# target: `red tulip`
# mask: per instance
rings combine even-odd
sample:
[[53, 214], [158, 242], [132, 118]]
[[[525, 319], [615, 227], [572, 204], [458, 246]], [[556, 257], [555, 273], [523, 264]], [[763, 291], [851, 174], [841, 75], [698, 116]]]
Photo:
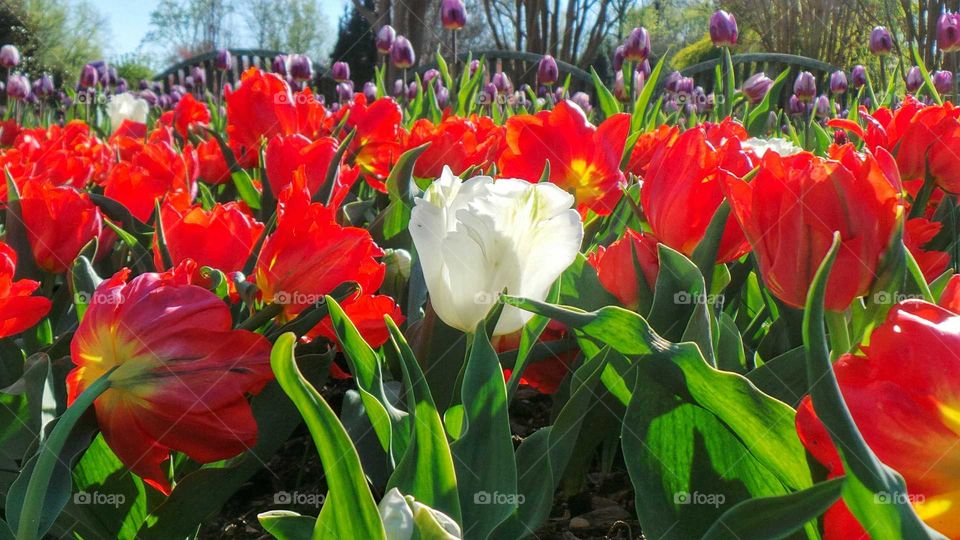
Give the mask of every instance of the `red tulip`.
[[626, 171], [642, 178], [646, 175], [650, 162], [660, 147], [672, 145], [679, 133], [679, 129], [675, 126], [662, 125], [654, 131], [644, 133], [638, 137], [630, 156]]
[[[580, 349], [574, 348], [568, 351], [557, 353], [538, 361], [529, 363], [526, 367], [520, 379], [520, 384], [529, 386], [544, 394], [553, 394], [558, 391], [563, 380], [568, 374], [578, 355]], [[492, 345], [498, 353], [515, 351], [519, 348], [522, 330], [514, 333], [492, 337]], [[559, 341], [565, 338], [568, 330], [563, 324], [551, 320], [540, 336], [539, 341], [543, 343], [547, 343]], [[512, 373], [512, 369], [503, 369], [504, 377], [508, 380]]]
[[18, 334], [38, 323], [49, 311], [51, 307], [51, 300], [41, 296], [32, 296], [33, 292], [40, 286], [40, 282], [24, 279], [18, 280], [14, 279], [17, 258], [16, 252], [4, 242], [0, 241], [0, 339]]
[[106, 442], [127, 468], [167, 495], [171, 490], [166, 467], [160, 466], [170, 458], [170, 451], [181, 451], [202, 464], [232, 457], [255, 445], [258, 429], [245, 396], [257, 393], [272, 378], [269, 364], [270, 344], [262, 335], [242, 330], [233, 330], [229, 307], [211, 292], [189, 283], [189, 263], [172, 272], [143, 274], [128, 281], [130, 270], [123, 269], [98, 287], [71, 343], [71, 358], [76, 367], [68, 376], [68, 402], [72, 402], [89, 385], [112, 368], [111, 387], [94, 402], [97, 419]]
[[640, 283], [643, 282], [650, 291], [654, 290], [659, 270], [658, 243], [652, 236], [627, 229], [622, 237], [605, 248], [601, 246], [587, 258], [589, 262], [596, 270], [600, 281], [604, 288], [616, 297], [622, 305], [632, 310], [637, 310], [640, 306]]
[[265, 168], [272, 192], [277, 195], [293, 182], [295, 173], [304, 176], [306, 187], [311, 195], [315, 194], [325, 182], [327, 173], [339, 146], [336, 139], [325, 137], [312, 142], [304, 136], [298, 134], [287, 136], [277, 136], [269, 140], [265, 154]]
[[[178, 266], [184, 260], [191, 259], [201, 266], [209, 266], [227, 273], [241, 271], [264, 229], [264, 225], [253, 218], [243, 203], [232, 202], [225, 204], [216, 204], [209, 212], [198, 205], [184, 211], [165, 203], [161, 209], [161, 218], [166, 244], [174, 266]], [[157, 268], [164, 268], [158, 244], [154, 241], [154, 261]]]
[[218, 142], [215, 139], [211, 138], [197, 145], [197, 156], [198, 172], [199, 178], [209, 184], [216, 185], [227, 183], [231, 180], [230, 171], [222, 152]]
[[[905, 479], [910, 501], [920, 517], [930, 526], [951, 538], [960, 538], [960, 480], [956, 473], [960, 460], [957, 407], [960, 401], [960, 362], [956, 351], [960, 349], [960, 316], [943, 308], [918, 300], [908, 300], [893, 307], [887, 317], [886, 322], [873, 331], [868, 348], [858, 355], [845, 354], [833, 365], [842, 394], [864, 439], [881, 461], [898, 471]], [[827, 467], [831, 477], [843, 474], [842, 463], [825, 428], [814, 412], [810, 398], [805, 397], [798, 410], [796, 422], [801, 441], [815, 458]], [[866, 538], [866, 533], [840, 501], [826, 513], [825, 524], [825, 540], [844, 540], [850, 538]]]
[[23, 218], [30, 244], [38, 267], [51, 273], [62, 273], [68, 270], [85, 245], [95, 238], [100, 237], [104, 229], [103, 220], [100, 210], [90, 199], [87, 194], [69, 186], [54, 186], [37, 181], [29, 181], [22, 187], [21, 200]]
[[[265, 302], [283, 304], [282, 320], [292, 319], [308, 306], [319, 301], [342, 283], [352, 281], [359, 283], [361, 295], [342, 303], [346, 312], [364, 313], [361, 329], [372, 346], [379, 346], [387, 337], [382, 314], [389, 313], [400, 319], [400, 314], [391, 300], [389, 307], [384, 300], [364, 300], [365, 304], [350, 307], [351, 303], [359, 301], [379, 288], [384, 278], [385, 266], [376, 259], [384, 254], [365, 229], [341, 226], [334, 221], [330, 208], [310, 202], [305, 192], [293, 192], [288, 198], [282, 197], [278, 208], [277, 226], [267, 239], [259, 255], [253, 277]], [[371, 315], [371, 308], [382, 309], [377, 315]], [[323, 328], [317, 328], [315, 333], [325, 335]]]
[[942, 293], [938, 303], [940, 306], [960, 315], [960, 274], [954, 274], [948, 281]]
[[108, 178], [104, 194], [122, 203], [138, 220], [147, 221], [153, 212], [156, 198], [164, 198], [183, 210], [189, 207], [196, 191], [197, 164], [191, 147], [187, 146], [181, 154], [166, 142], [150, 142], [142, 145], [129, 160], [118, 162], [111, 171]]
[[381, 98], [367, 105], [365, 96], [361, 93], [357, 93], [352, 102], [343, 107], [335, 118], [339, 122], [343, 115], [349, 114], [343, 130], [344, 137], [352, 128], [357, 130], [348, 150], [348, 161], [361, 168], [364, 178], [371, 186], [382, 192], [386, 192], [385, 179], [402, 152], [401, 141], [404, 135], [402, 125], [402, 112], [398, 104], [391, 98]]
[[471, 167], [476, 166], [483, 170], [487, 169], [496, 156], [503, 137], [503, 128], [495, 125], [489, 117], [475, 115], [468, 118], [448, 116], [438, 124], [434, 124], [428, 119], [422, 119], [415, 122], [411, 128], [406, 145], [407, 149], [417, 147], [427, 142], [432, 143], [417, 161], [413, 172], [416, 177], [434, 179], [440, 177], [444, 165], [449, 166], [454, 174], [459, 175]]
[[950, 255], [944, 251], [929, 250], [923, 249], [923, 246], [932, 240], [938, 234], [942, 227], [940, 222], [931, 221], [925, 218], [914, 218], [905, 222], [903, 242], [916, 260], [926, 280], [931, 282], [941, 275], [948, 268], [950, 261]]
[[243, 75], [237, 88], [226, 97], [226, 103], [228, 123], [226, 129], [232, 147], [243, 167], [253, 167], [258, 161], [261, 141], [279, 134], [291, 134], [297, 131], [297, 112], [289, 85], [279, 76], [273, 73], [265, 73], [255, 68], [250, 68]]
[[190, 128], [193, 126], [205, 126], [210, 122], [211, 118], [210, 112], [205, 104], [196, 100], [192, 94], [186, 93], [178, 102], [172, 111], [173, 115], [172, 122], [174, 127], [177, 132], [185, 141], [188, 140]]
[[842, 311], [857, 297], [867, 293], [874, 279], [880, 259], [890, 242], [900, 208], [900, 184], [892, 158], [883, 150], [860, 157], [850, 144], [837, 150], [833, 159], [823, 159], [806, 152], [786, 157], [767, 151], [757, 176], [749, 183], [727, 176], [724, 180], [733, 213], [742, 226], [758, 260], [761, 276], [772, 293], [788, 305], [799, 308], [804, 306], [809, 285], [819, 265], [831, 245], [834, 231], [840, 232], [842, 242], [837, 263], [827, 283], [825, 303], [829, 310]]
[[[680, 135], [669, 144], [660, 147], [651, 160], [641, 190], [641, 206], [654, 235], [659, 241], [689, 257], [705, 235], [710, 222], [724, 198], [718, 178], [728, 173], [741, 178], [754, 168], [752, 154], [742, 150], [739, 139], [730, 137], [722, 143], [712, 143], [710, 139], [717, 139], [729, 129], [705, 125], [690, 129]], [[736, 220], [729, 219], [725, 228], [717, 255], [717, 262], [727, 262], [737, 259], [749, 250], [749, 246]]]
[[498, 162], [501, 175], [536, 182], [541, 178], [545, 164], [549, 160], [550, 170], [549, 181], [574, 194], [580, 212], [584, 216], [589, 209], [600, 215], [609, 214], [619, 201], [625, 181], [620, 165], [630, 121], [629, 114], [620, 114], [610, 117], [597, 127], [590, 124], [582, 110], [572, 102], [563, 100], [552, 111], [542, 111], [534, 115], [519, 115], [511, 117], [506, 124], [505, 143]]
[[21, 126], [17, 123], [15, 119], [6, 120], [0, 121], [0, 146], [8, 147], [13, 145], [21, 130]]

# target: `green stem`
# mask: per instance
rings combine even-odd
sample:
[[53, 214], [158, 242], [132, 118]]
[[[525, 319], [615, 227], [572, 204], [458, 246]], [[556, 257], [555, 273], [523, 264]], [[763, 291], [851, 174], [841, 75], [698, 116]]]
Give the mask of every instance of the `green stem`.
[[35, 540], [38, 536], [38, 530], [45, 499], [45, 492], [49, 487], [54, 468], [73, 428], [91, 404], [105, 391], [111, 387], [109, 377], [115, 368], [113, 368], [95, 381], [79, 395], [72, 405], [61, 415], [48, 438], [41, 444], [36, 462], [28, 483], [17, 529], [17, 540]]
[[272, 303], [267, 305], [262, 309], [242, 322], [238, 328], [244, 330], [254, 331], [259, 328], [268, 321], [280, 314], [283, 310], [283, 305], [278, 303]]
[[845, 313], [827, 310], [824, 314], [824, 318], [828, 329], [831, 348], [831, 360], [835, 360], [841, 355], [850, 351], [851, 346], [847, 323], [844, 314]]

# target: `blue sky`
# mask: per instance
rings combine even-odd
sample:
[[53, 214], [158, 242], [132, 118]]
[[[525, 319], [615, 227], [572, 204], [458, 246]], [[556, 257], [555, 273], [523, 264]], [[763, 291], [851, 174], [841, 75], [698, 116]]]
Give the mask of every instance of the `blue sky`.
[[[148, 31], [151, 11], [157, 6], [159, 0], [98, 0], [93, 3], [110, 21], [111, 30], [108, 42], [110, 56], [120, 55], [136, 51], [144, 34]], [[319, 0], [319, 4], [325, 15], [324, 20], [317, 24], [326, 24], [332, 33], [346, 4], [350, 0]], [[328, 46], [333, 47], [332, 40], [328, 40]]]

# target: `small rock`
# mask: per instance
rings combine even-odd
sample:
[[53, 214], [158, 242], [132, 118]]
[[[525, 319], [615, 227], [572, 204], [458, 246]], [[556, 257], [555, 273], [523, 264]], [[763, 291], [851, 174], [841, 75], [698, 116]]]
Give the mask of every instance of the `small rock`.
[[581, 516], [584, 519], [600, 527], [608, 527], [617, 521], [630, 519], [632, 516], [627, 510], [619, 506], [608, 506], [593, 510]]
[[621, 506], [620, 503], [608, 498], [597, 496], [593, 496], [591, 499], [591, 507], [594, 509], [604, 508], [612, 506]]
[[581, 517], [575, 517], [570, 520], [569, 525], [569, 529], [588, 529], [591, 525], [588, 520]]

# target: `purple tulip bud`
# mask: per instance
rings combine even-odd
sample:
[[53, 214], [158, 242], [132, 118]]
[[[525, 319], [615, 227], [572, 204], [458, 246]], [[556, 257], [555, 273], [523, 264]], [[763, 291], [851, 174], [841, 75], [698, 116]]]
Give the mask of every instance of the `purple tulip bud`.
[[0, 47], [0, 66], [10, 69], [20, 64], [20, 54], [18, 50], [14, 45], [9, 44]]
[[798, 99], [804, 102], [812, 100], [816, 95], [817, 91], [816, 80], [813, 74], [808, 71], [802, 71], [798, 76], [794, 84], [794, 93]]
[[[313, 77], [313, 70], [311, 58], [304, 54], [294, 54], [289, 56], [289, 76], [298, 82], [310, 81]], [[349, 79], [349, 73], [347, 73], [348, 77]]]
[[759, 72], [748, 78], [743, 84], [741, 88], [741, 92], [751, 104], [755, 105], [760, 103], [765, 97], [775, 82], [768, 77], [763, 72]]
[[395, 67], [399, 69], [407, 69], [414, 65], [416, 58], [415, 52], [409, 40], [403, 36], [397, 36], [390, 51], [391, 59]]
[[288, 73], [287, 69], [288, 63], [288, 55], [278, 55], [272, 60], [271, 67], [271, 71], [275, 73], [285, 77]]
[[115, 67], [109, 66], [106, 70], [107, 75], [105, 79], [100, 81], [105, 87], [107, 84], [112, 85], [116, 85], [119, 80], [119, 76], [117, 71]]
[[68, 108], [72, 106], [74, 101], [65, 92], [61, 91], [57, 93], [57, 97], [60, 103], [64, 108]]
[[89, 88], [94, 87], [98, 84], [99, 76], [96, 67], [90, 64], [85, 64], [81, 70], [79, 81], [80, 88]]
[[445, 29], [454, 30], [460, 30], [465, 26], [467, 17], [465, 5], [462, 0], [441, 0], [440, 12], [442, 25]]
[[145, 79], [140, 79], [138, 83], [138, 89], [142, 91], [144, 90], [148, 90], [150, 87], [149, 82]]
[[613, 55], [612, 62], [612, 66], [615, 71], [620, 71], [622, 67], [625, 60], [625, 49], [624, 45], [619, 45], [615, 50]]
[[492, 83], [488, 83], [484, 85], [479, 97], [481, 105], [492, 105], [495, 101], [497, 97], [498, 91], [496, 86]]
[[431, 68], [427, 70], [424, 74], [422, 78], [423, 83], [426, 85], [430, 83], [436, 79], [440, 76], [439, 70]]
[[128, 90], [128, 84], [125, 78], [119, 78], [115, 86], [115, 90], [117, 94], [124, 93]]
[[170, 95], [164, 94], [159, 97], [158, 104], [160, 108], [165, 110], [169, 109], [172, 105], [173, 101]]
[[556, 60], [550, 55], [546, 55], [541, 58], [538, 68], [537, 78], [540, 83], [548, 85], [554, 84], [559, 79], [559, 72]]
[[735, 17], [731, 14], [723, 10], [718, 10], [710, 17], [709, 28], [709, 33], [714, 46], [720, 47], [736, 45], [738, 36], [738, 27]]
[[222, 71], [227, 71], [232, 68], [233, 60], [231, 53], [228, 49], [219, 49], [216, 53], [214, 64], [215, 69]]
[[392, 96], [399, 97], [403, 94], [405, 90], [405, 86], [403, 80], [397, 79], [394, 83]]
[[331, 68], [331, 75], [334, 80], [338, 82], [342, 82], [350, 79], [350, 68], [348, 62], [338, 61], [333, 64]]
[[480, 66], [480, 63], [478, 59], [475, 59], [470, 62], [469, 70], [470, 68], [470, 74], [471, 76], [475, 75]]
[[641, 62], [649, 57], [650, 49], [650, 41], [649, 34], [645, 28], [638, 27], [633, 29], [626, 39], [624, 45], [624, 51], [625, 59], [634, 62]]
[[55, 90], [54, 80], [48, 74], [44, 73], [34, 84], [34, 92], [40, 97], [46, 98], [52, 96]]
[[635, 65], [635, 71], [642, 73], [645, 79], [649, 78], [652, 70], [650, 65], [649, 58], [640, 63]]
[[185, 86], [187, 90], [191, 91], [193, 90], [195, 86], [194, 79], [192, 75], [185, 77], [184, 82], [184, 86]]
[[510, 93], [513, 86], [509, 78], [504, 72], [498, 72], [493, 75], [491, 82], [500, 93]]
[[376, 45], [377, 49], [380, 54], [390, 54], [393, 45], [397, 37], [396, 32], [392, 26], [388, 25], [384, 25], [378, 32], [376, 38]]
[[16, 73], [9, 76], [6, 86], [7, 95], [14, 100], [24, 100], [31, 92], [29, 79], [25, 76]]
[[841, 70], [837, 70], [832, 73], [830, 77], [829, 86], [830, 91], [832, 94], [839, 95], [844, 94], [848, 88], [848, 84], [846, 74]]
[[695, 82], [692, 78], [688, 77], [681, 77], [677, 82], [676, 86], [678, 95], [679, 94], [688, 96], [693, 94], [695, 88]]
[[867, 84], [867, 73], [866, 68], [862, 65], [855, 65], [851, 72], [851, 77], [850, 81], [854, 89], [858, 89]]
[[336, 87], [336, 91], [338, 98], [339, 102], [348, 102], [353, 98], [354, 94], [354, 88], [352, 82], [348, 81], [337, 83]]
[[869, 49], [872, 54], [877, 55], [886, 55], [890, 53], [893, 47], [892, 37], [889, 31], [884, 26], [876, 26], [871, 32], [869, 40]]
[[788, 114], [796, 116], [798, 115], [802, 115], [806, 113], [806, 106], [804, 101], [799, 98], [795, 95], [791, 95], [788, 101]]
[[953, 93], [953, 72], [945, 70], [940, 70], [933, 73], [932, 80], [933, 84], [938, 93], [945, 94]]
[[817, 117], [822, 118], [826, 118], [830, 116], [831, 111], [830, 102], [829, 98], [825, 95], [821, 94], [815, 101], [814, 104]]
[[406, 94], [408, 100], [412, 100], [416, 98], [419, 92], [419, 87], [416, 81], [411, 81], [407, 87]]
[[159, 100], [158, 96], [152, 91], [147, 89], [140, 91], [138, 95], [143, 99], [151, 106], [156, 106]]
[[906, 88], [908, 92], [913, 93], [919, 90], [923, 86], [924, 82], [923, 76], [918, 66], [912, 66], [907, 72], [905, 80]]
[[175, 105], [181, 100], [184, 93], [176, 89], [172, 89], [170, 93], [168, 94], [171, 105]]
[[442, 110], [448, 106], [450, 97], [450, 93], [448, 89], [440, 84], [437, 89], [435, 93], [437, 107]]
[[370, 81], [364, 82], [363, 91], [364, 95], [368, 103], [376, 100], [377, 94], [377, 89], [376, 84]]
[[944, 52], [951, 52], [960, 50], [960, 13], [955, 13], [945, 12], [939, 17], [937, 25], [937, 47]]
[[204, 69], [200, 66], [194, 66], [191, 70], [191, 75], [193, 78], [195, 86], [201, 87], [205, 86], [206, 82], [206, 73]]
[[664, 87], [668, 92], [675, 93], [677, 92], [677, 85], [683, 77], [679, 71], [672, 71], [667, 77], [664, 84]]
[[590, 97], [586, 92], [578, 91], [572, 96], [571, 100], [581, 108], [584, 112], [588, 114], [592, 110], [592, 106], [590, 102]]

